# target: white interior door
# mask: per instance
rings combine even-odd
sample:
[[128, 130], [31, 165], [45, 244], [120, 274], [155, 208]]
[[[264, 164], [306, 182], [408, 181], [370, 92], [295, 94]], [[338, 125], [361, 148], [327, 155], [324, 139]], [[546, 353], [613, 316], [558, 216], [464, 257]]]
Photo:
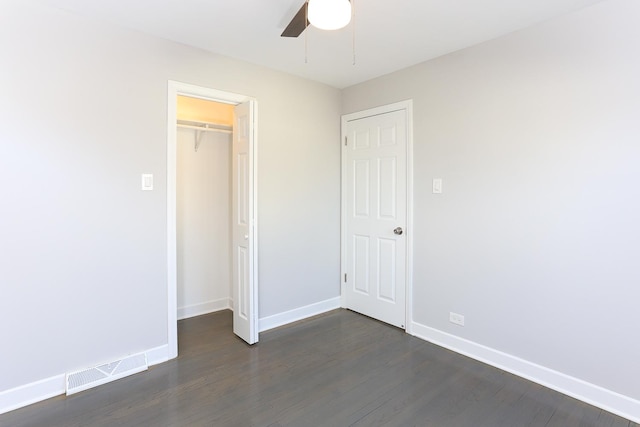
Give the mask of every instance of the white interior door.
[[343, 246], [346, 252], [343, 262], [345, 307], [398, 327], [405, 328], [406, 311], [407, 251], [406, 233], [407, 217], [407, 115], [405, 109], [346, 121], [343, 178], [344, 182], [343, 215], [345, 228]]
[[233, 300], [233, 329], [235, 334], [251, 345], [258, 341], [257, 317], [255, 308], [257, 303], [256, 283], [254, 275], [255, 216], [254, 195], [254, 178], [253, 155], [254, 137], [253, 133], [254, 113], [253, 104], [249, 101], [236, 106], [234, 123], [232, 157], [232, 266]]

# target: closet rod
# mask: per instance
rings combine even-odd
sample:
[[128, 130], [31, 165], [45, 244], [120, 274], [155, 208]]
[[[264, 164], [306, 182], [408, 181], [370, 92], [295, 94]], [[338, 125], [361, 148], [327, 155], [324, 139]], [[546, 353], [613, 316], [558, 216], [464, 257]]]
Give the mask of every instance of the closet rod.
[[233, 133], [232, 127], [228, 126], [211, 123], [181, 120], [177, 120], [177, 127], [184, 128], [192, 129], [196, 130], [194, 148], [196, 152], [201, 144], [202, 138], [204, 132], [216, 132], [229, 134]]
[[228, 129], [212, 128], [207, 128], [199, 126], [189, 125], [184, 125], [178, 124], [177, 126], [181, 128], [184, 128], [193, 129], [205, 132], [217, 132], [230, 134], [233, 133], [232, 130]]
[[177, 126], [181, 128], [186, 128], [193, 129], [201, 131], [210, 132], [220, 132], [229, 134], [233, 132], [231, 126], [226, 126], [207, 123], [190, 122], [182, 121], [178, 121]]

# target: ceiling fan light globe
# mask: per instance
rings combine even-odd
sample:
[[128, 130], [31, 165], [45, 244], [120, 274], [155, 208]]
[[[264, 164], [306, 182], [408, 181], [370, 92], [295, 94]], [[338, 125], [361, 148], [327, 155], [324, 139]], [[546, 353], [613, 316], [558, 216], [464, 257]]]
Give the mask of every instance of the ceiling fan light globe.
[[308, 21], [315, 27], [324, 30], [336, 30], [344, 27], [349, 24], [352, 15], [351, 4], [349, 0], [309, 0], [308, 5]]

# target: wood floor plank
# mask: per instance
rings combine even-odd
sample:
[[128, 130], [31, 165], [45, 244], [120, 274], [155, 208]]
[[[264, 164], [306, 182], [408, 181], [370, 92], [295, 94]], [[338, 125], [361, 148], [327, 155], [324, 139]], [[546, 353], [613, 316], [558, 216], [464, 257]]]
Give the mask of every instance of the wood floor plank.
[[179, 321], [179, 357], [149, 370], [69, 397], [60, 396], [0, 416], [0, 427], [151, 426], [155, 427], [242, 426], [280, 427], [331, 426], [439, 426], [474, 427], [527, 426], [640, 427], [634, 423], [533, 383], [410, 336], [398, 329], [345, 310], [338, 310], [261, 334], [259, 344], [250, 347], [232, 334], [232, 313], [226, 311]]

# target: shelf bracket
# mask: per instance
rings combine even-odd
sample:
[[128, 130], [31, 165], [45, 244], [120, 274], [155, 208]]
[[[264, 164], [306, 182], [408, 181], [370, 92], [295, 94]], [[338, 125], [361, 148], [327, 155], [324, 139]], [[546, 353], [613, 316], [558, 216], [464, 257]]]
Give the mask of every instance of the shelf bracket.
[[202, 141], [203, 134], [205, 133], [204, 131], [196, 130], [195, 145], [195, 152], [198, 152], [199, 147]]

